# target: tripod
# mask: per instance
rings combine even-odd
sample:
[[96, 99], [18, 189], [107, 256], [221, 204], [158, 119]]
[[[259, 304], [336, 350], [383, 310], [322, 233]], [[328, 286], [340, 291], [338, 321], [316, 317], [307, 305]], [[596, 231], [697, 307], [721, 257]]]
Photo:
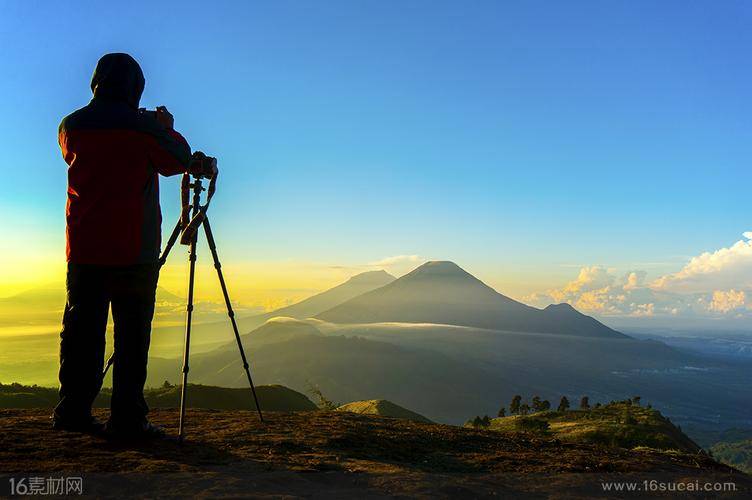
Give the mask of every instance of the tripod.
[[[201, 207], [200, 202], [201, 193], [206, 190], [203, 186], [201, 177], [195, 177], [190, 182], [190, 176], [186, 173], [183, 178], [182, 185], [182, 199], [183, 211], [159, 259], [160, 268], [165, 263], [170, 252], [182, 232], [181, 243], [189, 245], [189, 285], [186, 312], [186, 326], [183, 359], [179, 430], [178, 438], [181, 443], [184, 437], [184, 431], [191, 332], [194, 304], [195, 265], [197, 257], [196, 247], [198, 238], [198, 225], [202, 226], [211, 252], [226, 306], [244, 368], [260, 420], [263, 424], [263, 417], [251, 375], [250, 368], [242, 343], [221, 267], [214, 238], [206, 212], [214, 189], [215, 176], [211, 180], [208, 190], [209, 196], [205, 205]], [[104, 378], [114, 359], [114, 353], [108, 360], [102, 376]], [[188, 204], [188, 191], [192, 189], [192, 202]], [[192, 211], [192, 219], [188, 222], [188, 210]]]

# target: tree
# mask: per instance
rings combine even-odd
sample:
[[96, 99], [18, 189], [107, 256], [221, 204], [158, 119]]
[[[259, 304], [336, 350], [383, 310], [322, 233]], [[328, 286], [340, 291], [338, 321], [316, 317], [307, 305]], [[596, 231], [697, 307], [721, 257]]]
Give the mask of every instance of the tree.
[[570, 408], [570, 404], [567, 397], [562, 395], [559, 405], [556, 411], [563, 412]]
[[532, 397], [532, 408], [537, 412], [545, 411], [550, 409], [550, 402], [547, 400], [541, 400], [539, 396]]
[[584, 396], [581, 398], [580, 405], [580, 409], [581, 409], [585, 410], [590, 409], [589, 398], [588, 396]]
[[521, 403], [522, 399], [520, 395], [515, 395], [512, 400], [510, 406], [510, 414], [519, 414], [520, 408]]
[[530, 412], [530, 407], [527, 403], [523, 403], [520, 407], [519, 412], [522, 415], [528, 415]]
[[491, 426], [491, 421], [490, 416], [486, 415], [483, 417], [477, 416], [473, 419], [467, 422], [473, 427], [476, 428], [487, 428]]
[[531, 406], [534, 411], [540, 411], [541, 401], [540, 397], [536, 395], [535, 397], [534, 395], [531, 401]]
[[166, 389], [174, 387], [168, 380], [165, 380], [162, 386], [162, 388]]
[[498, 412], [497, 416], [501, 418], [505, 417], [506, 415], [506, 408], [502, 406]]
[[640, 404], [641, 397], [639, 396], [634, 396], [632, 399], [633, 404], [639, 406]]

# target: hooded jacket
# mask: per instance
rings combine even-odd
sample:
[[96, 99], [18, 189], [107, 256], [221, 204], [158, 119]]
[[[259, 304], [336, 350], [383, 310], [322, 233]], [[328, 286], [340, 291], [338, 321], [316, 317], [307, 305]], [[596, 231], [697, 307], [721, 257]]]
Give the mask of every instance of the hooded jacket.
[[141, 68], [129, 54], [106, 54], [99, 60], [91, 81], [91, 89], [94, 95], [89, 104], [64, 118], [59, 126], [58, 139], [63, 157], [68, 165], [68, 181], [66, 215], [66, 252], [68, 262], [80, 264], [125, 265], [157, 262], [161, 241], [161, 217], [158, 174], [169, 176], [186, 172], [191, 154], [190, 147], [180, 134], [163, 126], [154, 117], [137, 112], [145, 81]]

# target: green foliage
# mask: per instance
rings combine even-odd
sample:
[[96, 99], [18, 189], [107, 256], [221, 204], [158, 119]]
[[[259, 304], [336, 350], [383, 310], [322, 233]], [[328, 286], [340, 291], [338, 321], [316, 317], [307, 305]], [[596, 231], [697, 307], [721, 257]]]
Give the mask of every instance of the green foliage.
[[543, 400], [538, 396], [534, 396], [532, 399], [532, 407], [535, 412], [540, 412], [549, 410], [551, 406], [549, 400]]
[[502, 418], [506, 416], [506, 408], [502, 406], [499, 410], [496, 416]]
[[514, 415], [519, 413], [522, 401], [522, 397], [519, 395], [515, 395], [512, 400], [510, 406], [510, 414]]
[[589, 398], [588, 396], [583, 396], [580, 401], [580, 409], [581, 409], [585, 410], [590, 409]]
[[563, 412], [570, 408], [570, 404], [568, 399], [566, 396], [562, 396], [559, 405], [556, 411]]
[[465, 424], [466, 427], [471, 427], [481, 429], [485, 429], [489, 428], [491, 424], [491, 420], [489, 416], [485, 415], [484, 417], [477, 416], [470, 420], [468, 420]]
[[528, 415], [530, 412], [530, 407], [527, 403], [523, 403], [520, 407], [519, 412], [520, 415]]
[[717, 460], [737, 468], [749, 474], [752, 474], [752, 439], [733, 442], [724, 442], [713, 445], [709, 450], [713, 457]]

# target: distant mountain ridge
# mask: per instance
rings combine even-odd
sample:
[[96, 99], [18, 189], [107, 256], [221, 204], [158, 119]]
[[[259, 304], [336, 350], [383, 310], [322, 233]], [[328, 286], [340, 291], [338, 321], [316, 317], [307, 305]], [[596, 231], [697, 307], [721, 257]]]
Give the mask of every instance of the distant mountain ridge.
[[552, 305], [542, 310], [521, 303], [499, 293], [454, 263], [447, 261], [434, 261], [424, 264], [406, 275], [386, 285], [351, 299], [317, 315], [315, 318], [334, 323], [371, 323], [394, 322], [447, 324], [508, 331], [563, 334], [588, 337], [611, 338], [624, 338], [628, 337], [577, 311], [569, 304]]
[[269, 317], [282, 316], [294, 318], [305, 318], [314, 316], [322, 311], [365, 293], [393, 282], [396, 278], [383, 270], [364, 272], [351, 277], [346, 282], [294, 304], [274, 310], [263, 315]]
[[[312, 317], [339, 304], [364, 293], [380, 287], [396, 279], [384, 270], [364, 272], [351, 277], [346, 281], [332, 288], [326, 290], [301, 301], [266, 313], [249, 315], [240, 315], [236, 309], [236, 322], [241, 333], [248, 333], [261, 326], [269, 320], [276, 317], [286, 317], [300, 319]], [[231, 340], [232, 333], [227, 319], [225, 315], [218, 321], [213, 321], [194, 324], [193, 330], [194, 345], [199, 346], [198, 341], [222, 343], [226, 340]], [[156, 350], [168, 351], [183, 345], [184, 331], [184, 325], [174, 326], [164, 326], [153, 329], [152, 338], [152, 353]]]
[[[189, 393], [188, 406], [192, 408], [205, 408], [231, 410], [256, 410], [256, 406], [248, 388], [234, 388], [188, 384]], [[59, 402], [58, 388], [52, 388], [0, 383], [0, 408], [52, 408]], [[256, 386], [256, 392], [263, 411], [291, 411], [316, 410], [316, 405], [302, 393], [278, 384]], [[143, 394], [147, 403], [151, 408], [177, 408], [180, 403], [180, 385], [164, 385], [160, 387], [146, 388]], [[105, 388], [97, 395], [93, 407], [98, 408], [106, 408], [110, 406], [111, 388]]]

